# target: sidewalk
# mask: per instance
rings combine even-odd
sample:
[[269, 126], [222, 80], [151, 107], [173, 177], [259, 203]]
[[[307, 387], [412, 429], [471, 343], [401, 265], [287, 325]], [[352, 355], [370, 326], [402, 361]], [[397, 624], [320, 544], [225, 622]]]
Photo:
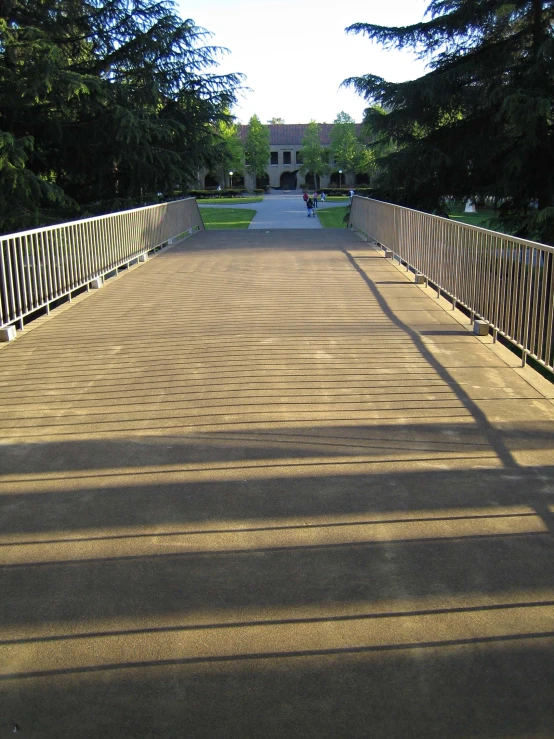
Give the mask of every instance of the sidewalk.
[[250, 230], [259, 229], [322, 229], [318, 217], [308, 218], [306, 206], [302, 198], [302, 192], [298, 191], [294, 193], [289, 194], [279, 193], [273, 193], [264, 197], [262, 203], [257, 204], [257, 212], [250, 225]]
[[[204, 205], [199, 200], [199, 206], [208, 208], [213, 207], [223, 207], [253, 209], [257, 211], [249, 227], [250, 230], [298, 229], [322, 229], [321, 223], [318, 218], [308, 218], [305, 204], [302, 198], [302, 191], [282, 193], [278, 191], [273, 191], [264, 197], [263, 201], [259, 203], [241, 204]], [[318, 209], [341, 206], [336, 203], [323, 203], [319, 202]]]
[[[0, 739], [13, 737], [15, 724], [25, 739], [428, 739], [545, 738], [554, 736], [554, 690], [554, 410], [551, 387], [499, 343], [472, 335], [468, 319], [346, 229], [300, 230], [202, 231], [125, 273], [0, 348]], [[264, 218], [282, 211], [303, 220], [296, 196], [269, 196]]]

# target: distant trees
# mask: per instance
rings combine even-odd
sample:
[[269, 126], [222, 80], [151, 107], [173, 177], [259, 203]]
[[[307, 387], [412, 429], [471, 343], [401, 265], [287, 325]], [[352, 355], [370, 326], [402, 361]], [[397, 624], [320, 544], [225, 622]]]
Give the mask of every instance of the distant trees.
[[179, 18], [171, 0], [13, 0], [0, 3], [0, 230], [7, 231], [38, 225], [67, 216], [125, 206], [154, 193], [169, 194], [195, 180], [199, 169], [210, 166], [215, 131], [221, 123], [230, 121], [229, 112], [241, 82], [241, 75], [217, 75], [207, 71], [222, 50], [205, 44], [210, 34], [190, 21]]
[[220, 182], [225, 183], [231, 170], [234, 174], [241, 176], [244, 174], [244, 148], [238, 130], [238, 125], [232, 122], [224, 120], [219, 122], [215, 130], [211, 152], [211, 171], [217, 172]]
[[266, 169], [270, 159], [269, 128], [265, 125], [263, 125], [257, 115], [253, 115], [249, 121], [244, 147], [246, 169], [255, 180], [266, 176]]
[[321, 126], [313, 119], [308, 125], [302, 143], [302, 148], [300, 151], [302, 163], [299, 171], [303, 174], [307, 175], [306, 179], [313, 178], [313, 186], [318, 188], [317, 178], [328, 173], [330, 169], [328, 163], [328, 150], [321, 144], [320, 137]]
[[343, 111], [337, 115], [330, 133], [330, 147], [336, 166], [345, 172], [349, 171], [354, 172], [356, 168], [360, 147], [360, 143], [356, 135], [355, 121], [352, 117]]
[[499, 217], [504, 226], [517, 234], [554, 243], [554, 3], [544, 0], [432, 0], [428, 7], [428, 19], [412, 26], [392, 28], [363, 23], [352, 24], [346, 31], [362, 34], [388, 48], [413, 48], [430, 58], [430, 71], [419, 79], [395, 84], [370, 74], [345, 80], [370, 103], [365, 118], [385, 147], [393, 141], [396, 148], [385, 155], [376, 191], [379, 197], [433, 212], [447, 212], [445, 196], [495, 198], [500, 204]]
[[330, 147], [336, 167], [344, 172], [371, 175], [375, 168], [375, 156], [373, 147], [356, 134], [356, 125], [354, 119], [348, 114], [343, 111], [337, 115], [330, 133]]
[[285, 122], [283, 118], [275, 117], [274, 117], [269, 120], [268, 119], [268, 124], [284, 124]]

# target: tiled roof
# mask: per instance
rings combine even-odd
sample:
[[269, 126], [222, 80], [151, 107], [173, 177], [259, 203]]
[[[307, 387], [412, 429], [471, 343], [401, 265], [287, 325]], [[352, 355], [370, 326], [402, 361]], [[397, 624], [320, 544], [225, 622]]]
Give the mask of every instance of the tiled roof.
[[[294, 146], [300, 146], [307, 130], [308, 124], [270, 124], [266, 126], [269, 130], [270, 138], [270, 146], [285, 146], [289, 145]], [[320, 140], [322, 145], [330, 145], [329, 134], [334, 125], [325, 123], [320, 125]], [[239, 128], [240, 137], [244, 141], [246, 137], [248, 126], [242, 124]], [[356, 124], [356, 133], [359, 135], [361, 131], [361, 124]]]

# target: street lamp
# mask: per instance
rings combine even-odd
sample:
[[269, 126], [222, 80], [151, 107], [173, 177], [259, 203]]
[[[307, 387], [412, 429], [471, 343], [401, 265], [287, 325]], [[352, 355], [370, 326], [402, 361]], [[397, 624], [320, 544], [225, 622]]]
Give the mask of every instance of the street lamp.
[[229, 172], [230, 180], [230, 187], [232, 190], [232, 181], [233, 171], [231, 171]]
[[339, 176], [339, 190], [341, 187], [341, 181], [342, 169], [340, 169], [338, 170]]

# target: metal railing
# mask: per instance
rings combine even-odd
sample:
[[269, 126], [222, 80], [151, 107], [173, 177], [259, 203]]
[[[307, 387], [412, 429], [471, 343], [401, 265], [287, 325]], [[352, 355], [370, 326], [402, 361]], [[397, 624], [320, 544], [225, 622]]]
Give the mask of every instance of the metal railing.
[[204, 228], [196, 200], [189, 198], [180, 200], [8, 235], [0, 237], [0, 329], [16, 323], [22, 328], [26, 317], [42, 308], [48, 311], [52, 303], [82, 288], [155, 250], [172, 243], [186, 234]]
[[468, 311], [472, 322], [478, 318], [489, 323], [494, 339], [500, 334], [521, 350], [523, 365], [528, 355], [550, 370], [554, 372], [553, 320], [554, 314], [554, 247], [526, 240], [383, 202], [355, 196], [351, 207], [350, 226], [391, 252], [406, 268], [422, 275], [437, 291], [437, 297], [442, 294], [451, 300], [453, 308], [458, 304]]

